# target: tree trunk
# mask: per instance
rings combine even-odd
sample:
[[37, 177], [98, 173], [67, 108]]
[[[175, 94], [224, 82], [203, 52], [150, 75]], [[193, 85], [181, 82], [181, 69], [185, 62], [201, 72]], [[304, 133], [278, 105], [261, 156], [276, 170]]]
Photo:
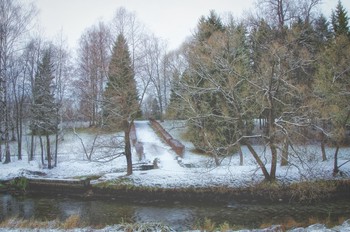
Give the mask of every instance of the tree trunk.
[[5, 142], [4, 140], [5, 146], [5, 159], [4, 163], [6, 164], [11, 162], [10, 151], [10, 147], [9, 142], [10, 144], [9, 131], [10, 127], [9, 120], [9, 110], [7, 104], [7, 92], [5, 87], [5, 101], [4, 99], [5, 105], [5, 129], [4, 127], [5, 133]]
[[93, 99], [92, 108], [92, 125], [90, 126], [96, 126], [96, 116], [95, 107], [96, 109], [95, 104], [95, 99]]
[[54, 167], [57, 167], [57, 163], [58, 149], [58, 140], [59, 138], [58, 133], [59, 133], [57, 129], [56, 134], [55, 148], [54, 163]]
[[251, 145], [251, 144], [248, 143], [246, 144], [249, 150], [255, 159], [259, 166], [262, 171], [265, 178], [265, 180], [270, 181], [271, 179], [270, 175], [267, 170], [264, 164], [254, 149]]
[[34, 158], [34, 136], [35, 135], [31, 134], [31, 144], [29, 157], [29, 161], [32, 161]]
[[44, 155], [43, 144], [42, 138], [43, 137], [39, 136], [40, 143], [41, 157], [42, 165], [45, 165], [44, 159]]
[[325, 141], [322, 137], [321, 140], [321, 145], [322, 159], [323, 161], [327, 161], [327, 157], [325, 149]]
[[[11, 141], [16, 141], [16, 136], [15, 129], [16, 129], [12, 121], [11, 122]], [[10, 116], [13, 117], [13, 116], [14, 115]]]
[[5, 132], [5, 159], [4, 163], [6, 164], [11, 162], [10, 152], [9, 137], [9, 133], [7, 129]]
[[243, 151], [242, 153], [241, 144], [242, 143], [238, 142], [237, 147], [238, 147], [238, 151], [240, 158], [240, 164], [238, 165], [243, 166], [244, 162]]
[[276, 178], [277, 161], [277, 151], [276, 147], [274, 143], [274, 142], [275, 141], [271, 142], [270, 146], [271, 152], [271, 160], [272, 158], [271, 162], [270, 177], [270, 181], [274, 181]]
[[[59, 118], [59, 112], [57, 107], [57, 123], [56, 127], [55, 142], [55, 148], [54, 163], [54, 167], [57, 167], [57, 164], [58, 160], [57, 162], [58, 156], [57, 158], [58, 154], [58, 147], [59, 133], [59, 129], [58, 124], [59, 126], [59, 121], [58, 116]], [[61, 122], [62, 124], [62, 119]]]
[[130, 134], [130, 130], [131, 126], [130, 126], [129, 122], [126, 122], [126, 126], [124, 127], [125, 141], [125, 153], [127, 164], [127, 175], [132, 175], [133, 172], [132, 167], [132, 155], [131, 151]]
[[50, 138], [49, 134], [46, 134], [46, 145], [47, 151], [48, 165], [48, 169], [52, 169], [51, 158], [50, 142]]
[[[337, 141], [337, 145], [336, 150], [334, 156], [334, 164], [333, 175], [335, 175], [339, 173], [338, 160], [338, 154], [340, 146], [340, 144], [339, 146], [340, 141]], [[343, 127], [344, 129], [346, 128], [346, 124], [348, 121], [350, 117], [350, 111], [348, 111], [347, 116], [345, 119], [343, 123]]]
[[162, 95], [158, 96], [159, 106], [159, 112], [160, 110], [159, 114], [159, 118], [160, 122], [164, 122], [163, 115], [163, 105], [162, 96], [160, 96]]
[[[26, 99], [25, 88], [22, 88], [22, 91], [18, 101], [16, 100], [16, 107], [17, 111], [16, 124], [17, 133], [18, 149], [18, 159], [21, 160], [22, 160], [22, 151], [23, 133], [23, 117], [24, 117], [23, 113], [24, 109], [23, 110], [25, 99]], [[27, 78], [23, 78], [22, 85], [23, 87], [25, 84], [25, 79]], [[17, 98], [15, 93], [15, 99], [18, 99]], [[25, 74], [24, 74], [25, 76], [27, 75]]]
[[[272, 110], [271, 109], [269, 114], [268, 131], [268, 135], [269, 139], [268, 140], [271, 152], [271, 166], [269, 178], [270, 178], [269, 181], [274, 181], [276, 177], [277, 161], [277, 152], [275, 138], [274, 118], [273, 115]], [[272, 103], [272, 100], [271, 101]]]
[[338, 160], [339, 145], [337, 145], [336, 150], [334, 156], [334, 163], [333, 174], [334, 176], [338, 174], [339, 173]]
[[18, 141], [17, 145], [18, 149], [18, 160], [22, 160], [22, 139], [21, 139], [19, 140]]
[[288, 155], [289, 145], [288, 140], [285, 136], [282, 147], [281, 166], [286, 166], [288, 165], [289, 153]]
[[[321, 132], [321, 146], [322, 156], [322, 160], [325, 161], [327, 160], [326, 152], [325, 149], [326, 137], [324, 132]], [[322, 127], [325, 128], [326, 126], [325, 120], [322, 120]]]
[[214, 157], [215, 164], [218, 168], [220, 165], [220, 160], [218, 154], [216, 152], [213, 154]]
[[17, 133], [17, 138], [18, 156], [18, 160], [22, 160], [22, 144], [23, 126], [23, 121], [22, 119], [23, 115], [22, 111], [22, 106], [20, 105], [18, 110], [17, 110], [16, 127]]

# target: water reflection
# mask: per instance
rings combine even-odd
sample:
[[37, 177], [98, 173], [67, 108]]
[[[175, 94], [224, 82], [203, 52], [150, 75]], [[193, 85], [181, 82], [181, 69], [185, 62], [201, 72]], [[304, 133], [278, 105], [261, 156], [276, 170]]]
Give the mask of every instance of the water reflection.
[[156, 222], [161, 223], [165, 225], [173, 225], [172, 227], [177, 230], [181, 230], [192, 227], [195, 216], [193, 210], [186, 208], [170, 208], [148, 207], [142, 207], [136, 209], [134, 214], [135, 216], [135, 221], [143, 223], [144, 222]]
[[0, 222], [6, 218], [17, 216], [24, 219], [49, 220], [53, 220], [57, 219], [64, 220], [72, 215], [79, 215], [86, 224], [92, 226], [102, 226], [116, 224], [123, 222], [159, 222], [172, 227], [177, 230], [191, 229], [196, 224], [205, 218], [210, 219], [218, 225], [226, 222], [232, 225], [236, 225], [243, 226], [247, 228], [257, 228], [264, 224], [284, 224], [292, 220], [303, 223], [306, 225], [319, 222], [323, 223], [327, 222], [331, 224], [339, 224], [339, 218], [345, 219], [350, 218], [350, 201], [323, 202], [315, 205], [299, 204], [276, 204], [272, 205], [264, 204], [237, 204], [224, 206], [208, 205], [155, 204], [140, 204], [116, 201], [110, 201], [92, 200], [86, 201], [79, 199], [56, 197], [17, 197], [6, 195], [0, 195]]

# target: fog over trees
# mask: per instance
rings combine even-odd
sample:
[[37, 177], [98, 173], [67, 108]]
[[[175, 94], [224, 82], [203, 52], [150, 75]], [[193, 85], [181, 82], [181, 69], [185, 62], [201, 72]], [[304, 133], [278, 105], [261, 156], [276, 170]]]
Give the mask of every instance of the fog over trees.
[[[60, 141], [63, 137], [63, 125], [68, 122], [81, 121], [88, 122], [90, 127], [112, 132], [123, 131], [124, 142], [113, 145], [123, 148], [121, 154], [127, 158], [127, 175], [132, 174], [130, 131], [134, 120], [147, 118], [185, 120], [188, 130], [185, 137], [193, 143], [197, 150], [213, 157], [216, 165], [220, 165], [222, 159], [235, 153], [240, 154], [240, 165], [245, 164], [241, 148], [246, 145], [267, 181], [275, 181], [278, 167], [289, 165], [291, 150], [294, 156], [303, 157], [302, 153], [295, 152], [294, 145], [307, 144], [318, 144], [323, 160], [334, 159], [334, 175], [339, 174], [341, 165], [337, 158], [339, 148], [350, 144], [349, 136], [350, 106], [350, 29], [348, 13], [339, 0], [331, 15], [326, 16], [319, 10], [320, 0], [257, 0], [257, 8], [243, 18], [237, 19], [232, 15], [219, 16], [214, 10], [200, 18], [192, 36], [174, 51], [169, 51], [165, 41], [148, 31], [133, 13], [124, 8], [116, 9], [114, 17], [109, 21], [101, 21], [89, 27], [82, 33], [74, 57], [62, 37], [52, 41], [46, 41], [35, 28], [34, 21], [38, 12], [34, 5], [25, 4], [19, 0], [0, 0], [0, 162], [9, 163], [13, 159], [32, 159], [39, 156], [43, 165], [52, 168], [58, 165], [57, 156]], [[255, 144], [264, 144], [270, 151], [269, 166], [255, 149]], [[27, 158], [22, 155], [24, 134], [30, 134], [30, 146]], [[325, 145], [331, 145], [337, 148], [334, 154], [326, 154]], [[10, 143], [17, 143], [16, 149], [10, 149]], [[41, 149], [33, 147], [37, 140]]]

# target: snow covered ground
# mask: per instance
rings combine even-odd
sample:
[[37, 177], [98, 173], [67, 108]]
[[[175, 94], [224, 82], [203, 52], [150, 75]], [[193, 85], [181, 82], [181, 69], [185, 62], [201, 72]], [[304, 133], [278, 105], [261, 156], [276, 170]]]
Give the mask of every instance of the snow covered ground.
[[[0, 228], [0, 232], [93, 232], [91, 231], [98, 232], [120, 232], [129, 231], [127, 226], [123, 225], [114, 225], [99, 229], [86, 228], [68, 229], [70, 230], [62, 229], [26, 229], [4, 228]], [[289, 230], [287, 231], [292, 232], [350, 232], [350, 220], [346, 220], [342, 225], [336, 226], [332, 228], [328, 228], [324, 225], [320, 224], [315, 224], [302, 229], [302, 227]], [[155, 225], [155, 226], [142, 227], [141, 225], [139, 229], [135, 228], [131, 231], [139, 232], [137, 231], [175, 231], [168, 227], [164, 229], [164, 226], [159, 226]], [[281, 231], [283, 230], [278, 230], [279, 226], [274, 226], [269, 228], [264, 229], [248, 230], [238, 230], [235, 232], [264, 232], [277, 231]], [[201, 232], [201, 230], [192, 230], [186, 232]]]
[[[248, 186], [262, 180], [263, 176], [247, 148], [243, 146], [244, 160], [244, 165], [239, 166], [239, 156], [236, 154], [223, 160], [220, 167], [216, 167], [214, 162], [210, 157], [194, 153], [192, 143], [182, 140], [182, 133], [186, 130], [182, 121], [161, 123], [173, 137], [181, 141], [186, 147], [183, 159], [179, 158], [171, 148], [158, 137], [150, 126], [148, 121], [138, 121], [135, 123], [138, 140], [143, 143], [145, 156], [143, 162], [153, 163], [155, 159], [159, 160], [159, 169], [145, 171], [137, 170], [129, 177], [135, 185], [141, 186], [172, 187], [192, 187], [225, 186], [234, 187]], [[29, 138], [24, 139], [23, 160], [18, 160], [14, 156], [9, 164], [0, 164], [0, 180], [6, 180], [21, 176], [33, 177], [33, 172], [41, 172], [48, 178], [74, 178], [94, 175], [101, 176], [95, 183], [103, 181], [116, 179], [121, 177], [125, 178], [126, 170], [126, 162], [123, 156], [107, 162], [110, 155], [120, 152], [114, 145], [123, 140], [121, 134], [101, 134], [97, 136], [87, 130], [81, 130], [76, 134], [67, 130], [59, 145], [58, 160], [58, 166], [50, 170], [42, 167], [39, 154], [34, 161], [28, 162]], [[277, 176], [280, 181], [287, 182], [318, 178], [327, 179], [333, 178], [332, 173], [334, 148], [327, 148], [328, 161], [322, 162], [319, 146], [314, 145], [295, 147], [302, 155], [290, 157], [292, 165], [285, 167], [278, 167]], [[295, 232], [310, 231], [350, 231], [350, 222], [348, 221], [336, 228], [328, 229], [322, 225], [314, 225], [307, 228], [291, 230]], [[341, 148], [339, 155], [339, 165], [350, 158], [350, 148]], [[263, 146], [254, 146], [268, 166], [270, 154]], [[340, 168], [348, 177], [350, 173], [350, 162]], [[117, 231], [118, 226], [111, 226], [99, 231]], [[133, 147], [133, 163], [136, 164], [140, 162]], [[92, 161], [88, 161], [86, 155], [91, 155]], [[15, 229], [11, 231], [22, 231]]]
[[[194, 153], [193, 144], [180, 138], [185, 129], [182, 121], [162, 123], [173, 137], [181, 141], [186, 147], [183, 159], [179, 158], [171, 148], [158, 137], [150, 126], [148, 121], [139, 121], [135, 123], [138, 140], [143, 143], [145, 156], [144, 162], [153, 163], [154, 159], [159, 159], [159, 169], [144, 171], [135, 170], [133, 175], [129, 177], [136, 185], [143, 186], [172, 187], [191, 187], [224, 186], [236, 187], [249, 185], [261, 181], [263, 177], [261, 172], [247, 148], [243, 146], [244, 160], [244, 165], [239, 166], [239, 156], [236, 154], [223, 160], [220, 167], [216, 167], [212, 158]], [[80, 132], [76, 134], [67, 131], [59, 145], [58, 160], [58, 167], [49, 170], [42, 167], [38, 154], [35, 161], [28, 161], [27, 156], [28, 145], [24, 145], [24, 158], [20, 161], [13, 157], [10, 164], [0, 164], [0, 179], [5, 180], [20, 176], [30, 176], [34, 171], [43, 172], [49, 178], [73, 178], [94, 175], [102, 176], [97, 182], [118, 178], [124, 176], [126, 172], [126, 162], [123, 156], [107, 162], [107, 157], [120, 151], [112, 146], [123, 140], [121, 134], [102, 134], [97, 137], [90, 132]], [[292, 165], [284, 167], [278, 167], [277, 172], [278, 179], [285, 182], [289, 182], [316, 178], [328, 179], [332, 178], [333, 161], [331, 157], [334, 153], [334, 148], [327, 148], [328, 161], [322, 162], [319, 147], [315, 145], [295, 147], [302, 155], [290, 157]], [[262, 146], [254, 146], [269, 167], [269, 150]], [[341, 148], [339, 155], [339, 165], [350, 158], [350, 148]], [[340, 169], [346, 174], [350, 174], [350, 162]], [[140, 163], [133, 147], [133, 163]], [[91, 154], [92, 161], [87, 161], [86, 154]], [[28, 142], [29, 138], [24, 140]]]

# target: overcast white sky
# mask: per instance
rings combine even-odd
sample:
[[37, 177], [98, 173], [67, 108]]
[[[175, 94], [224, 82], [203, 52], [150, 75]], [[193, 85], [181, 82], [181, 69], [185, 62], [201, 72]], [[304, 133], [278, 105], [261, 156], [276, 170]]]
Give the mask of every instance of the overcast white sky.
[[[227, 12], [232, 12], [237, 19], [246, 11], [253, 7], [255, 0], [33, 0], [40, 11], [39, 17], [40, 23], [47, 37], [52, 38], [57, 35], [62, 31], [64, 37], [68, 42], [71, 48], [76, 47], [79, 39], [85, 29], [95, 24], [101, 20], [107, 22], [111, 20], [116, 10], [120, 7], [125, 7], [128, 11], [135, 12], [139, 20], [152, 32], [157, 36], [167, 40], [170, 48], [172, 49], [176, 48], [184, 41], [187, 36], [190, 36], [202, 15], [208, 15], [210, 10], [214, 9], [219, 14]], [[325, 15], [328, 17], [337, 4], [338, 0], [323, 0], [322, 8]], [[342, 3], [349, 13], [350, 10], [350, 0], [342, 0]]]

